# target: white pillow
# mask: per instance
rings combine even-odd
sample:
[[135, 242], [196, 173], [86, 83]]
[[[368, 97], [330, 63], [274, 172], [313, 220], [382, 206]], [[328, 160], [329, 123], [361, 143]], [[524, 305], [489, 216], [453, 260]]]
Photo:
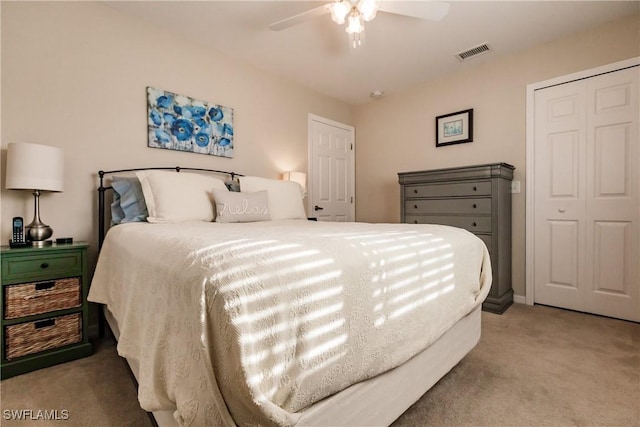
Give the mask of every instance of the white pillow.
[[216, 222], [225, 223], [237, 223], [246, 222], [267, 221], [271, 220], [268, 203], [268, 195], [267, 191], [261, 191], [252, 193], [225, 191], [214, 189], [213, 191], [215, 200], [217, 213]]
[[307, 219], [302, 198], [303, 190], [299, 183], [291, 181], [284, 181], [255, 177], [239, 177], [241, 192], [256, 192], [266, 190], [268, 194], [269, 209], [272, 220], [293, 219]]
[[213, 200], [213, 189], [228, 191], [223, 180], [215, 177], [195, 173], [149, 170], [135, 172], [141, 185], [148, 211], [147, 221], [155, 223], [162, 222], [203, 221], [213, 221], [215, 217], [215, 210]]

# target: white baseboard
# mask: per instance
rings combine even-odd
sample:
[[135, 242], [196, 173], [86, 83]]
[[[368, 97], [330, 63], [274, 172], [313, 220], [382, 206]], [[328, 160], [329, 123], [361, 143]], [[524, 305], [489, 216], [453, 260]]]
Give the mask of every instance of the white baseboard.
[[514, 295], [513, 297], [514, 303], [525, 304], [526, 304], [526, 297], [522, 295]]

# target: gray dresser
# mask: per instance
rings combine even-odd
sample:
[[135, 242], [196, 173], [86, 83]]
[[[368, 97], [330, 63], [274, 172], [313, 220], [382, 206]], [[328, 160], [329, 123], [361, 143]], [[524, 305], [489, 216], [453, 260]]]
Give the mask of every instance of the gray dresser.
[[501, 314], [513, 303], [513, 292], [511, 282], [511, 183], [514, 167], [504, 162], [463, 167], [399, 173], [399, 182], [401, 186], [401, 219], [402, 223], [423, 224], [442, 224], [468, 229], [484, 241], [490, 253], [493, 276], [493, 283], [489, 294], [483, 305], [484, 310]]

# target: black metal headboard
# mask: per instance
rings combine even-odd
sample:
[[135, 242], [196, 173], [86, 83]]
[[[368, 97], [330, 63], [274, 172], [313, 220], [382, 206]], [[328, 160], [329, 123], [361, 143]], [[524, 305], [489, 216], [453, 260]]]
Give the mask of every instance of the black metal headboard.
[[146, 170], [170, 170], [178, 172], [183, 171], [196, 171], [221, 174], [230, 176], [232, 180], [237, 176], [244, 176], [244, 175], [233, 172], [209, 169], [181, 167], [177, 166], [175, 167], [152, 167], [142, 168], [126, 169], [106, 171], [100, 170], [98, 174], [100, 180], [100, 184], [97, 190], [98, 192], [98, 224], [99, 228], [98, 235], [98, 249], [101, 248], [107, 230], [105, 226], [105, 191], [113, 189], [113, 186], [104, 186], [104, 177], [111, 174], [141, 171]]

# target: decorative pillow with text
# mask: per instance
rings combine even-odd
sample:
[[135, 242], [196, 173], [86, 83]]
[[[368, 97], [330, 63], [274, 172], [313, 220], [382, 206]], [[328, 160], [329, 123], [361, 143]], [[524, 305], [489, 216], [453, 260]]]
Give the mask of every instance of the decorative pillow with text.
[[268, 201], [268, 195], [267, 191], [261, 191], [252, 193], [225, 191], [214, 189], [213, 192], [217, 213], [216, 222], [223, 223], [239, 223], [246, 222], [267, 221], [271, 220]]

